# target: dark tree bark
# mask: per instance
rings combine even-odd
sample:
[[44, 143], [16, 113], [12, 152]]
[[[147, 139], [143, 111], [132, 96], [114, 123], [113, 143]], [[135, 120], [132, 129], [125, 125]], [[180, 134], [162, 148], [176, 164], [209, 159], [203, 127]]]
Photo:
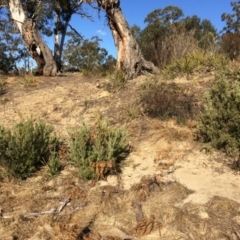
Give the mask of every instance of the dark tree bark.
[[126, 75], [128, 79], [134, 78], [146, 71], [153, 73], [158, 73], [159, 71], [152, 63], [145, 60], [142, 54], [139, 46], [136, 40], [132, 34], [130, 30], [129, 26], [121, 10], [120, 5], [120, 0], [97, 0], [99, 7], [105, 10], [108, 21], [109, 26], [112, 32], [113, 37], [118, 50], [117, 65], [117, 69], [123, 71]]
[[9, 0], [9, 9], [11, 13], [12, 18], [19, 30], [24, 43], [28, 49], [30, 54], [35, 60], [38, 64], [39, 72], [46, 76], [55, 76], [57, 72], [57, 66], [55, 61], [50, 50], [46, 44], [45, 44], [40, 35], [36, 26], [36, 24], [33, 19], [29, 18], [27, 18], [22, 6], [22, 4], [20, 0]]

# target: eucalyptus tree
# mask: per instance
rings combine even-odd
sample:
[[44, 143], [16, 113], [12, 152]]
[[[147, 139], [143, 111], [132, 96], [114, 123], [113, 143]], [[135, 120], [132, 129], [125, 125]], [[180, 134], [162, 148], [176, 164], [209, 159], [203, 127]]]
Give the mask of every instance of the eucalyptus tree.
[[56, 75], [57, 71], [57, 66], [55, 61], [49, 48], [43, 40], [40, 34], [39, 29], [37, 23], [37, 19], [40, 15], [40, 11], [43, 11], [44, 7], [45, 7], [42, 1], [36, 0], [22, 1], [24, 0], [8, 0], [9, 10], [11, 14], [12, 19], [16, 25], [19, 31], [24, 43], [29, 51], [29, 53], [33, 59], [37, 62], [39, 71], [41, 73], [48, 76], [51, 75]]
[[54, 57], [57, 63], [58, 69], [60, 72], [62, 67], [61, 65], [63, 49], [64, 44], [67, 31], [67, 28], [70, 27], [72, 31], [73, 31], [81, 37], [81, 36], [70, 24], [71, 19], [73, 14], [77, 14], [81, 16], [82, 17], [86, 17], [90, 18], [83, 10], [82, 4], [86, 1], [82, 0], [62, 0], [52, 1], [50, 0], [51, 5], [55, 15], [55, 19], [54, 38]]
[[98, 4], [99, 9], [103, 9], [105, 11], [107, 20], [114, 39], [115, 44], [118, 50], [117, 61], [117, 69], [123, 71], [126, 75], [128, 79], [134, 78], [141, 74], [144, 70], [145, 71], [157, 73], [158, 69], [150, 62], [145, 60], [143, 56], [138, 43], [134, 37], [132, 33], [128, 23], [120, 7], [120, 0], [96, 0]]
[[239, 58], [240, 54], [240, 0], [236, 1], [234, 1], [230, 3], [230, 4], [232, 8], [232, 13], [223, 13], [221, 17], [222, 17], [222, 22], [223, 20], [226, 24], [222, 31], [222, 43], [221, 41], [222, 50], [229, 56], [231, 60]]
[[226, 22], [226, 26], [223, 28], [223, 32], [228, 33], [235, 33], [240, 32], [240, 0], [236, 0], [238, 1], [232, 1], [230, 4], [232, 8], [232, 13], [223, 13], [221, 17], [222, 19], [222, 21]]
[[162, 9], [160, 8], [154, 10], [148, 14], [144, 20], [146, 27], [142, 30], [136, 25], [132, 26], [131, 30], [140, 45], [143, 55], [146, 59], [153, 62], [157, 66], [161, 68], [170, 63], [174, 59], [180, 58], [200, 47], [208, 51], [211, 47], [215, 45], [217, 34], [216, 30], [208, 19], [201, 20], [198, 16], [186, 17], [185, 19], [182, 9], [170, 5]]
[[192, 15], [194, 16], [184, 18], [182, 21], [183, 24], [185, 28], [188, 32], [192, 32], [192, 33], [194, 37], [198, 42], [198, 46], [203, 49], [205, 50], [209, 50], [210, 47], [211, 49], [211, 46], [215, 45], [216, 40], [218, 37], [217, 31], [216, 29], [210, 21], [211, 20], [205, 19], [201, 20], [197, 15]]
[[67, 41], [64, 52], [64, 60], [67, 65], [71, 67], [77, 68], [83, 70], [92, 71], [96, 71], [100, 70], [105, 67], [104, 66], [105, 64], [109, 65], [112, 59], [108, 55], [108, 53], [106, 49], [100, 47], [100, 41], [102, 40], [95, 36], [90, 39], [91, 40], [85, 39], [80, 38], [75, 32], [71, 32], [67, 34], [73, 36]]
[[180, 8], [173, 6], [168, 6], [162, 9], [160, 8], [154, 10], [147, 15], [143, 22], [148, 25], [140, 32], [140, 45], [144, 55], [146, 59], [151, 61], [159, 67], [161, 67], [168, 63], [171, 56], [170, 47], [171, 49], [171, 43], [168, 38], [171, 34], [175, 33], [178, 29], [176, 26], [179, 21], [181, 20], [184, 15], [182, 10]]
[[1, 58], [0, 65], [0, 70], [6, 73], [7, 73], [12, 70], [14, 70], [18, 73], [18, 69], [17, 65], [18, 63], [25, 54], [26, 51], [23, 46], [21, 37], [20, 37], [19, 33], [14, 24], [10, 21], [9, 16], [10, 18], [9, 13], [7, 9], [2, 7], [0, 11], [1, 11], [0, 18], [0, 60]]

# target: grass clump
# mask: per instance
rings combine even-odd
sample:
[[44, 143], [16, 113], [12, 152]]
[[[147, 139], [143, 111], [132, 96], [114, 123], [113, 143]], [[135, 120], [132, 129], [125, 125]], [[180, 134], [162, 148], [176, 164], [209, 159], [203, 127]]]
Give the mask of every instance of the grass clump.
[[6, 93], [7, 86], [7, 82], [5, 80], [1, 79], [0, 80], [0, 95], [2, 95]]
[[37, 85], [36, 78], [35, 80], [33, 75], [24, 75], [21, 80], [20, 83], [22, 86], [26, 88], [31, 87], [36, 87]]
[[140, 99], [144, 113], [153, 118], [157, 118], [161, 120], [174, 119], [179, 123], [184, 123], [190, 118], [194, 118], [197, 113], [198, 109], [197, 110], [194, 104], [195, 98], [193, 93], [187, 93], [188, 89], [186, 87], [178, 85], [174, 83], [170, 84], [162, 82], [163, 83], [159, 83], [148, 85], [147, 87], [144, 85], [140, 95]]
[[215, 81], [209, 92], [206, 95], [203, 102], [204, 104], [204, 111], [202, 112], [198, 121], [199, 139], [206, 143], [208, 147], [222, 150], [228, 154], [234, 156], [238, 154], [240, 149], [240, 72], [237, 73], [232, 73], [222, 74], [216, 77]]
[[116, 70], [117, 71], [115, 71], [111, 73], [109, 73], [107, 82], [106, 83], [106, 89], [109, 91], [114, 91], [118, 89], [123, 89], [125, 86], [127, 82], [127, 79], [125, 74], [124, 73], [124, 72]]
[[205, 72], [209, 72], [213, 70], [221, 70], [227, 67], [228, 62], [227, 58], [220, 54], [213, 54], [206, 52], [202, 50], [197, 50], [183, 57], [178, 59], [174, 59], [169, 65], [165, 66], [162, 72], [164, 77], [168, 79], [173, 79], [177, 77], [183, 76], [187, 76], [187, 77], [195, 72], [199, 72], [201, 73]]
[[42, 165], [49, 160], [50, 154], [51, 156], [51, 151], [55, 149], [58, 143], [57, 138], [53, 134], [53, 127], [47, 125], [40, 121], [35, 123], [32, 119], [25, 122], [23, 121], [15, 125], [12, 130], [8, 130], [0, 126], [0, 163], [7, 171], [10, 175], [17, 178], [24, 179], [28, 177], [38, 169]]
[[70, 153], [70, 161], [79, 168], [81, 178], [88, 180], [96, 177], [96, 174], [94, 170], [91, 166], [91, 162], [96, 163], [102, 161], [108, 161], [111, 159], [115, 159], [115, 163], [117, 163], [122, 159], [126, 157], [129, 151], [128, 141], [127, 140], [128, 136], [127, 131], [123, 128], [115, 128], [110, 126], [108, 122], [100, 118], [99, 118], [93, 126], [88, 126], [83, 122], [77, 131], [71, 134], [71, 139], [69, 143]]

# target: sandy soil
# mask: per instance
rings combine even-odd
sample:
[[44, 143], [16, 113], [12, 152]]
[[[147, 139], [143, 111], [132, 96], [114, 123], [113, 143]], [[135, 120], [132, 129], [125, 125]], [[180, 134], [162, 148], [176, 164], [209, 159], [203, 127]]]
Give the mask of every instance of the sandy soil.
[[[17, 181], [10, 179], [5, 179], [0, 182], [0, 238], [4, 240], [13, 239], [145, 239], [240, 239], [240, 191], [238, 184], [240, 177], [239, 172], [232, 170], [230, 163], [233, 159], [228, 159], [221, 153], [208, 154], [201, 150], [201, 146], [193, 141], [194, 127], [180, 126], [171, 120], [164, 122], [141, 115], [134, 118], [132, 112], [138, 97], [138, 87], [149, 79], [142, 77], [128, 83], [124, 90], [107, 91], [104, 86], [105, 79], [84, 77], [79, 74], [68, 74], [64, 76], [55, 78], [32, 78], [31, 85], [22, 78], [10, 77], [6, 78], [7, 83], [7, 92], [1, 96], [0, 113], [0, 121], [3, 126], [10, 127], [21, 119], [32, 118], [41, 119], [48, 123], [53, 125], [59, 137], [67, 141], [68, 137], [68, 131], [74, 129], [82, 119], [90, 124], [94, 121], [94, 117], [99, 113], [108, 118], [112, 124], [126, 126], [130, 133], [133, 150], [123, 163], [120, 184], [117, 176], [108, 176], [107, 181], [100, 181], [94, 186], [90, 183], [85, 183], [77, 177], [77, 170], [72, 166], [67, 164], [59, 176], [53, 179], [46, 178], [46, 167], [25, 181]], [[184, 84], [190, 81], [179, 81]]]

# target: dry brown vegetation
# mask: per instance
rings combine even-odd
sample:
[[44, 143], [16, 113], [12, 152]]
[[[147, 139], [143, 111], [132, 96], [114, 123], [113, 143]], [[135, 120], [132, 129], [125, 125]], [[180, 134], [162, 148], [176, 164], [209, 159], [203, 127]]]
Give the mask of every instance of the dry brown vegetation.
[[[57, 77], [29, 77], [31, 84], [25, 79], [17, 77], [0, 77], [5, 81], [4, 92], [0, 97], [0, 119], [1, 125], [10, 128], [14, 122], [31, 117], [35, 119], [41, 119], [45, 122], [54, 126], [56, 132], [63, 142], [60, 152], [62, 164], [64, 168], [58, 176], [52, 179], [48, 176], [46, 167], [44, 167], [32, 177], [24, 181], [17, 180], [4, 176], [4, 169], [0, 169], [0, 239], [4, 240], [17, 239], [21, 240], [32, 239], [60, 239], [64, 240], [82, 239], [95, 240], [106, 239], [111, 240], [126, 239], [164, 239], [168, 240], [179, 239], [240, 239], [240, 194], [237, 182], [240, 178], [227, 165], [227, 159], [224, 155], [217, 153], [210, 155], [201, 151], [201, 146], [194, 141], [196, 112], [183, 114], [186, 109], [180, 105], [181, 101], [173, 101], [170, 93], [166, 91], [158, 103], [156, 99], [146, 99], [155, 105], [164, 102], [166, 107], [166, 100], [170, 99], [169, 104], [174, 104], [176, 110], [173, 114], [180, 112], [183, 121], [179, 123], [178, 118], [171, 115], [171, 119], [160, 120], [157, 116], [150, 116], [141, 101], [141, 97], [149, 90], [149, 86], [161, 80], [158, 76], [153, 81], [151, 77], [140, 77], [124, 84], [125, 87], [108, 90], [106, 80], [99, 78], [87, 78], [79, 74], [69, 74]], [[131, 153], [127, 159], [121, 163], [122, 172], [115, 176], [109, 175], [105, 181], [93, 181], [85, 182], [78, 178], [77, 169], [67, 162], [68, 152], [65, 142], [69, 139], [68, 131], [76, 128], [82, 118], [88, 123], [93, 123], [96, 115], [101, 114], [116, 126], [124, 125], [128, 129], [130, 136]], [[183, 104], [201, 105], [202, 94], [210, 87], [213, 76], [209, 74], [204, 77], [192, 79], [176, 79], [175, 83], [184, 91], [179, 91], [174, 95], [179, 99], [183, 99]], [[178, 169], [183, 170], [187, 164], [192, 164], [188, 170], [192, 174], [188, 181], [194, 181], [194, 175], [203, 174], [205, 179], [222, 177], [227, 186], [218, 186], [212, 179], [210, 185], [202, 187], [217, 191], [207, 193], [208, 197], [207, 201], [198, 204], [199, 197], [191, 201], [185, 201], [198, 193], [181, 184], [184, 180], [177, 175]], [[114, 174], [110, 161], [103, 166], [92, 165], [97, 172], [100, 179], [105, 179], [107, 171]]]

